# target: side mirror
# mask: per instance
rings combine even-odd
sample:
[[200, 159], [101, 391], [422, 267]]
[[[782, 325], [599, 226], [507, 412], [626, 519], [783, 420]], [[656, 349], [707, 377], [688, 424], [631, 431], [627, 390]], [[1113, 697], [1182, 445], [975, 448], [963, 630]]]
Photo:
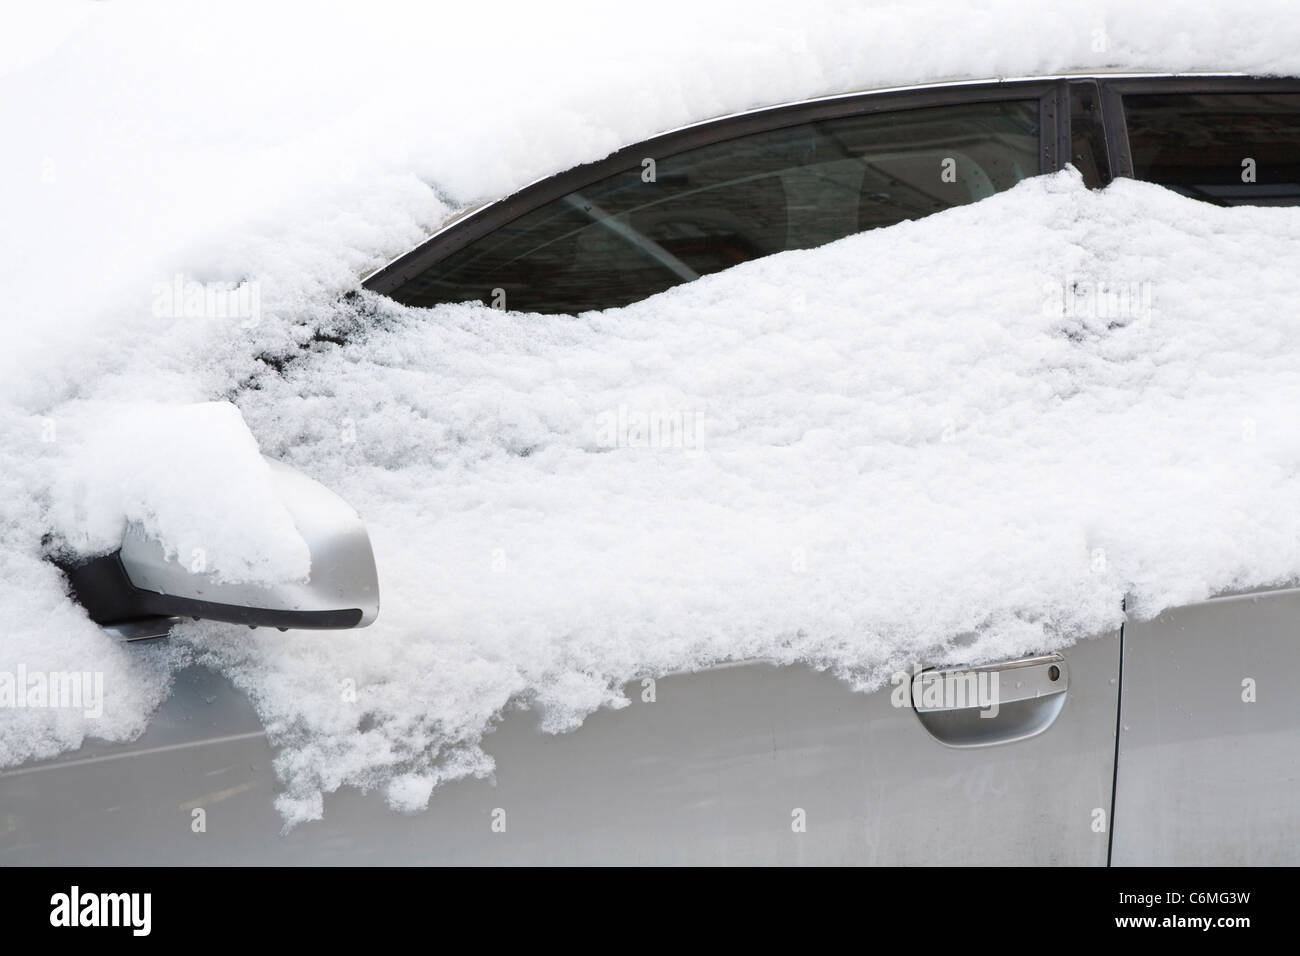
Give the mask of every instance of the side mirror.
[[379, 604], [377, 571], [366, 527], [357, 512], [333, 492], [289, 466], [269, 459], [277, 492], [310, 552], [309, 579], [270, 586], [221, 582], [210, 573], [192, 572], [176, 558], [168, 559], [159, 541], [145, 537], [137, 525], [128, 525], [119, 551], [75, 565], [62, 565], [75, 594], [95, 621], [126, 641], [164, 636], [180, 618], [188, 617], [279, 628], [340, 629], [366, 626], [376, 620]]

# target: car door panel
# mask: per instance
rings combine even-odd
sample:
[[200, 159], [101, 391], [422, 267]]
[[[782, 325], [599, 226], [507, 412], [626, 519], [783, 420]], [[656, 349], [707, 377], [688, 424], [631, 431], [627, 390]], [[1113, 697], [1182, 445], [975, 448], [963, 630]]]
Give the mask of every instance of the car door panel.
[[1300, 589], [1225, 597], [1165, 612], [1150, 621], [1128, 623], [1125, 630], [1120, 742], [1117, 771], [1113, 862], [1117, 865], [1294, 865], [1300, 862], [1300, 703], [1291, 678], [1300, 671]]
[[[649, 703], [639, 681], [628, 684], [629, 707], [597, 712], [572, 734], [541, 734], [531, 712], [511, 712], [484, 743], [498, 763], [494, 779], [459, 781], [435, 789], [427, 810], [408, 816], [391, 811], [378, 794], [347, 790], [325, 798], [324, 817], [281, 836], [271, 749], [247, 700], [223, 679], [197, 667], [179, 675], [176, 691], [139, 741], [126, 745], [91, 744], [61, 759], [0, 773], [0, 864], [248, 864], [583, 863], [702, 864], [1106, 864], [1120, 641], [1113, 633], [1066, 649], [1071, 684], [1059, 717], [1038, 737], [993, 746], [953, 749], [930, 737], [910, 705], [898, 707], [891, 686], [867, 695], [808, 667], [752, 663], [660, 678]], [[191, 830], [196, 809], [204, 810], [206, 831]]]

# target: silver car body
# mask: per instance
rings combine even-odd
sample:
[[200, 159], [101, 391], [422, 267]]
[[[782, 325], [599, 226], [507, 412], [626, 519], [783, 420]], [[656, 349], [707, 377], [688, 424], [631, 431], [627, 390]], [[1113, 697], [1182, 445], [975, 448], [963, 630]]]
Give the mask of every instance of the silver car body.
[[[435, 790], [427, 812], [395, 814], [378, 795], [347, 791], [326, 797], [324, 818], [281, 835], [272, 749], [249, 702], [222, 678], [202, 669], [187, 670], [143, 737], [131, 744], [92, 744], [58, 759], [0, 772], [0, 864], [411, 864], [415, 863], [1046, 864], [1300, 863], [1300, 704], [1284, 680], [1300, 663], [1293, 622], [1300, 613], [1300, 589], [1214, 599], [1077, 644], [1063, 653], [1070, 677], [1063, 707], [1044, 731], [1028, 738], [976, 747], [947, 746], [928, 733], [914, 707], [896, 707], [893, 687], [860, 695], [826, 673], [756, 662], [661, 678], [650, 702], [640, 681], [627, 686], [631, 707], [596, 713], [575, 733], [543, 734], [529, 712], [512, 712], [486, 742], [498, 765], [494, 778], [453, 783]], [[206, 810], [206, 833], [190, 829], [195, 808]], [[1247, 678], [1256, 681], [1253, 701], [1242, 699]]]

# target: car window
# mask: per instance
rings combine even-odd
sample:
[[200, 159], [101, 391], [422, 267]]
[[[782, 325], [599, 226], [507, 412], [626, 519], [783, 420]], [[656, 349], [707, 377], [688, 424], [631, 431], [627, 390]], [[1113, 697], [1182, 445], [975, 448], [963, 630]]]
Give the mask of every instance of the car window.
[[1300, 203], [1300, 93], [1286, 92], [1237, 93], [1125, 94], [1123, 100], [1134, 177], [1165, 185], [1185, 195], [1223, 205], [1294, 205]]
[[645, 156], [639, 164], [537, 207], [432, 264], [389, 293], [393, 299], [416, 307], [474, 299], [520, 311], [573, 312], [621, 306], [735, 264], [785, 250], [811, 248], [860, 231], [885, 226], [984, 198], [1040, 171], [1038, 100], [937, 106], [848, 116], [764, 131], [662, 157]]

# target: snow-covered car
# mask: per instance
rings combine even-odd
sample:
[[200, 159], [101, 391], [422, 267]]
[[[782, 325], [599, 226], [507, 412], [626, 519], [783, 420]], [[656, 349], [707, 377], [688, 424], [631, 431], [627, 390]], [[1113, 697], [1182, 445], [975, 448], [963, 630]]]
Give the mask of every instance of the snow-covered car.
[[[747, 644], [744, 607], [726, 609], [739, 636], [723, 664], [711, 646], [648, 657], [612, 697], [571, 674], [559, 681], [592, 715], [572, 733], [539, 734], [532, 710], [439, 712], [439, 737], [383, 693], [403, 667], [450, 671], [467, 698], [495, 687], [486, 664], [458, 665], [455, 649], [392, 659], [390, 674], [330, 667], [273, 687], [306, 700], [330, 674], [343, 708], [377, 687], [362, 713], [337, 718], [323, 692], [314, 712], [274, 711], [275, 742], [300, 745], [279, 759], [253, 703], [273, 696], [269, 685], [236, 687], [204, 665], [185, 668], [143, 734], [131, 742], [100, 742], [0, 771], [0, 863], [696, 863], [1121, 864], [1300, 863], [1300, 703], [1285, 676], [1300, 670], [1295, 578], [1209, 596], [1188, 587], [1183, 605], [1125, 616], [1123, 587], [1140, 595], [1147, 564], [1109, 590], [1052, 592], [1095, 604], [1086, 617], [1066, 599], [1033, 616], [932, 617], [935, 634], [968, 627], [970, 640], [912, 646], [882, 625], [883, 666], [913, 661], [883, 686], [864, 670], [837, 668], [835, 647], [868, 613], [852, 605], [820, 645], [801, 645], [802, 622], [756, 592], [746, 598], [784, 638]], [[1049, 410], [1075, 395], [1057, 374], [1071, 362], [1090, 363], [1099, 394], [1114, 386], [1116, 408], [1142, 393], [1164, 414], [1167, 396], [1233, 376], [1233, 366], [1212, 367], [1215, 342], [1192, 356], [1193, 369], [1163, 393], [1159, 360], [1120, 383], [1108, 332], [1133, 336], [1151, 313], [1150, 286], [1121, 271], [1111, 287], [1067, 278], [1084, 270], [1068, 258], [1085, 247], [1103, 261], [1123, 229], [1174, 235], [1188, 208], [1176, 194], [1222, 207], [1300, 206], [1300, 80], [1235, 75], [1098, 73], [923, 85], [831, 96], [731, 115], [657, 135], [468, 211], [363, 280], [342, 327], [295, 346], [276, 365], [286, 379], [301, 361], [325, 361], [319, 393], [348, 387], [345, 372], [383, 392], [411, 366], [368, 380], [385, 362], [448, 348], [470, 327], [450, 312], [444, 339], [366, 342], [363, 326], [400, 324], [407, 312], [473, 301], [515, 315], [491, 349], [520, 348], [509, 377], [556, 361], [521, 339], [533, 328], [575, 366], [607, 369], [610, 381], [657, 362], [674, 388], [719, 369], [719, 392], [735, 399], [711, 411], [716, 433], [762, 432], [774, 457], [798, 442], [825, 441], [825, 469], [847, 461], [865, 475], [905, 440], [890, 430], [888, 396], [903, 387], [862, 358], [891, 347], [891, 369], [942, 352], [947, 335], [928, 312], [863, 333], [852, 361], [877, 405], [854, 404], [834, 377], [786, 400], [791, 419], [825, 406], [830, 414], [789, 434], [769, 405], [747, 418], [752, 379], [772, 370], [745, 351], [754, 325], [731, 337], [720, 318], [748, 283], [766, 295], [770, 315], [816, 322], [847, 298], [869, 319], [921, 310], [904, 295], [875, 300], [871, 284], [782, 289], [783, 269], [824, 262], [799, 249], [923, 277], [963, 250], [1012, 263], [1032, 250], [1011, 242], [1008, 223], [1041, 217], [1047, 229], [1063, 209], [1122, 178], [1157, 185], [1175, 194], [1133, 185], [1118, 220], [1087, 219], [1062, 241], [1059, 287], [1040, 288], [1053, 344], [1096, 347], [1096, 359], [1056, 351], [987, 385], [1010, 416], [1044, 389]], [[350, 508], [296, 472], [277, 470], [297, 528], [310, 540], [312, 596], [215, 582], [139, 532], [87, 578], [84, 563], [69, 572], [93, 615], [122, 637], [155, 637], [183, 616], [274, 626], [351, 626], [374, 621], [386, 575]], [[511, 468], [527, 485], [549, 480], [587, 489], [610, 577], [586, 586], [600, 562], [571, 565], [560, 543], [551, 558], [574, 587], [571, 620], [593, 640], [624, 625], [640, 640], [655, 627], [618, 616], [626, 537], [648, 553], [676, 533], [557, 462], [504, 391], [473, 407], [498, 410]], [[650, 585], [685, 621], [709, 615], [714, 594], [788, 560], [810, 605], [838, 609], [846, 589], [926, 609], [908, 582], [817, 571], [817, 551], [755, 523], [747, 554], [743, 520], [701, 567], [722, 569], [697, 593], [684, 582]], [[947, 511], [947, 491], [931, 488], [933, 566], [967, 569], [953, 607], [1025, 585], [999, 564], [1003, 538], [981, 553], [979, 517]], [[689, 404], [647, 398], [640, 406], [613, 405], [601, 436], [574, 439], [570, 452], [591, 457], [658, 447], [700, 452]], [[430, 594], [415, 610], [447, 628], [481, 623], [454, 597], [481, 573], [426, 553], [393, 569]], [[544, 523], [556, 497], [526, 498], [499, 479], [438, 512], [447, 527], [477, 507]], [[523, 612], [538, 591], [507, 573], [518, 526], [478, 525], [501, 607]], [[1292, 220], [1235, 218], [1177, 235], [1244, 247], [1293, 232]], [[1101, 531], [1059, 560], [1075, 581], [1110, 574], [1122, 548]], [[968, 274], [933, 315], [967, 298], [992, 300], [989, 313], [1024, 311], [996, 275]], [[860, 525], [845, 511], [846, 536], [879, 529], [862, 547], [886, 552], [922, 511], [903, 509], [891, 527], [887, 502]], [[797, 462], [777, 493], [789, 495], [794, 527], [827, 490]], [[442, 762], [434, 774], [416, 772], [393, 737], [366, 738], [367, 728], [387, 718]], [[670, 323], [697, 314], [732, 358], [700, 357]], [[914, 454], [941, 455], [977, 419], [956, 407]], [[1041, 527], [1044, 555], [1058, 546], [1030, 481], [1023, 487], [1027, 542]], [[825, 344], [779, 328], [790, 361], [819, 369]], [[445, 443], [473, 446], [483, 412], [446, 425]], [[755, 494], [744, 460], [717, 486], [740, 502]], [[952, 472], [975, 487], [1007, 478], [974, 458]], [[281, 782], [311, 762], [317, 791], [284, 797]], [[588, 348], [586, 335], [628, 338], [628, 361]], [[660, 468], [682, 509], [691, 509], [675, 466], [642, 459], [637, 468]], [[953, 333], [955, 353], [936, 382], [954, 382], [973, 347]], [[405, 438], [396, 431], [377, 440], [371, 461], [402, 456]], [[1246, 320], [1246, 348], [1281, 349], [1264, 325]], [[247, 651], [206, 647], [210, 657], [247, 676]], [[874, 416], [862, 429], [846, 446], [824, 424]], [[546, 393], [538, 417], [563, 419], [568, 395]], [[1015, 336], [986, 325], [990, 353], [1010, 353]], [[1176, 473], [1133, 454], [1156, 485]], [[950, 211], [989, 199], [992, 220]], [[714, 504], [683, 524], [729, 521]], [[381, 785], [399, 814], [356, 789]], [[1208, 522], [1205, 536], [1230, 542], [1229, 526]], [[332, 654], [327, 643], [269, 654]], [[1102, 471], [1077, 475], [1081, 488], [1110, 480]], [[1204, 326], [1189, 323], [1187, 349], [1196, 350]], [[195, 850], [198, 817], [214, 838]], [[874, 687], [859, 693], [825, 669]], [[579, 317], [566, 326], [542, 324], [550, 314]], [[441, 475], [473, 468], [437, 459]], [[310, 738], [312, 719], [338, 736]], [[712, 285], [695, 281], [746, 262]], [[890, 486], [862, 486], [862, 495], [887, 496]], [[927, 463], [903, 478], [924, 485]], [[1141, 235], [1121, 255], [1142, 255]], [[1078, 641], [1077, 620], [1097, 631]], [[695, 656], [710, 666], [674, 669]], [[563, 713], [547, 729], [572, 728]]]

